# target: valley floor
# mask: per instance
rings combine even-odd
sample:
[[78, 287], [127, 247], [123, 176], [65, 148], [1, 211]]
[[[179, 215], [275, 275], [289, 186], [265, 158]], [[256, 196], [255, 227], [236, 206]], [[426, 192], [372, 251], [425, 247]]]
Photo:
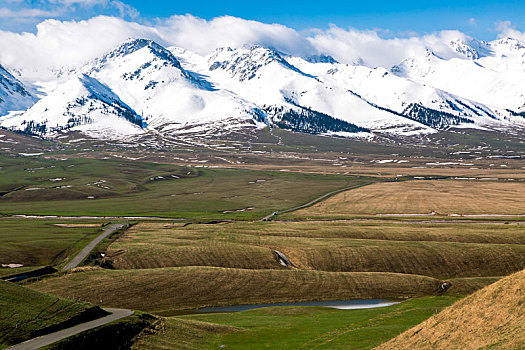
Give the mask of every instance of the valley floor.
[[[128, 149], [106, 144], [95, 156], [82, 151], [82, 146], [30, 145], [47, 149], [42, 156], [22, 156], [9, 152], [1, 153], [0, 200], [0, 263], [24, 266], [0, 269], [2, 277], [48, 265], [60, 270], [110, 223], [130, 224], [129, 228], [110, 235], [94, 248], [77, 268], [11, 284], [3, 281], [0, 302], [14, 312], [0, 320], [0, 337], [3, 347], [28, 338], [39, 327], [21, 316], [24, 309], [45, 316], [40, 325], [59, 325], [77, 313], [97, 306], [124, 308], [137, 311], [134, 316], [54, 345], [55, 349], [93, 347], [107, 339], [111, 330], [127, 337], [122, 343], [137, 349], [212, 348], [225, 345], [230, 348], [373, 348], [404, 332], [462, 298], [525, 268], [525, 171], [517, 158], [489, 158], [491, 154], [446, 156], [435, 150], [408, 149], [403, 146], [387, 147], [362, 143], [345, 143], [360, 149], [343, 153], [318, 151], [323, 147], [339, 145], [340, 140], [322, 140], [315, 152], [309, 147], [309, 137], [281, 133], [287, 145], [265, 144], [273, 150], [254, 158], [257, 153], [215, 153], [208, 148], [194, 148], [194, 154], [143, 150], [149, 161], [134, 159]], [[337, 310], [318, 307], [274, 307], [236, 313], [198, 314], [195, 310], [206, 307], [260, 303], [381, 298], [403, 301], [390, 307], [364, 310]], [[48, 304], [54, 300], [72, 313], [56, 315]], [[71, 218], [16, 217], [11, 214], [67, 215]], [[23, 302], [25, 293], [42, 302]], [[21, 334], [5, 332], [16, 325]], [[103, 218], [112, 216], [140, 217], [131, 219]], [[227, 166], [219, 158], [238, 161]], [[198, 163], [213, 156], [217, 162]], [[310, 202], [307, 207], [286, 211]]]

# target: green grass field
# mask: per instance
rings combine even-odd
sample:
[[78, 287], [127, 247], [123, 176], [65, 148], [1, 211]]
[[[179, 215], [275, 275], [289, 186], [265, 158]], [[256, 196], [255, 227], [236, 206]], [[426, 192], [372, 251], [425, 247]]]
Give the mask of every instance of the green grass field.
[[0, 212], [6, 214], [44, 214], [110, 216], [158, 216], [200, 218], [259, 218], [274, 211], [298, 206], [331, 191], [350, 186], [356, 186], [378, 180], [362, 177], [290, 173], [275, 171], [260, 171], [185, 167], [173, 165], [124, 160], [69, 159], [61, 160], [37, 158], [31, 159], [1, 157], [1, 161], [5, 164], [0, 171], [0, 191], [3, 195], [0, 199]]
[[456, 301], [458, 297], [427, 297], [411, 300], [389, 307], [364, 310], [339, 310], [316, 307], [276, 307], [233, 313], [192, 315], [166, 318], [164, 322], [164, 329], [157, 334], [142, 338], [134, 345], [133, 349], [157, 350], [168, 349], [215, 349], [221, 347], [237, 349], [310, 349], [314, 348], [333, 349], [370, 349], [396, 336], [405, 330], [417, 324]]
[[[90, 304], [62, 298], [43, 293], [37, 292], [21, 286], [0, 280], [0, 349], [27, 340], [34, 336], [35, 332], [49, 327], [56, 326], [71, 319], [76, 316], [78, 317], [93, 307]], [[102, 309], [93, 313], [103, 315]]]
[[[77, 227], [60, 227], [55, 225], [64, 222], [53, 220], [34, 220], [15, 218], [0, 218], [0, 263], [5, 264], [22, 264], [25, 266], [62, 265], [70, 258], [101, 232], [101, 227]], [[0, 269], [0, 273], [5, 274], [16, 273], [18, 269]]]

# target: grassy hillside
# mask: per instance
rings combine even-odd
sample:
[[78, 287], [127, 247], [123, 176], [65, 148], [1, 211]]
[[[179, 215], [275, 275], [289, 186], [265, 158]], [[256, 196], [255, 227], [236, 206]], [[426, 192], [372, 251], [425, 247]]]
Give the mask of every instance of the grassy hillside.
[[61, 298], [44, 293], [39, 292], [11, 283], [0, 281], [0, 349], [29, 339], [36, 335], [35, 331], [41, 331], [54, 326], [57, 326], [75, 317], [79, 318], [85, 317], [89, 314], [92, 317], [103, 315], [103, 311], [99, 309], [95, 309], [89, 304]]
[[504, 278], [493, 284], [456, 303], [443, 311], [379, 347], [377, 349], [445, 349], [449, 348], [474, 349], [525, 349], [525, 270]]
[[484, 181], [431, 180], [433, 181], [412, 181], [379, 183], [353, 190], [340, 193], [314, 206], [289, 214], [298, 217], [339, 217], [356, 215], [395, 214], [428, 214], [432, 212], [439, 214], [458, 214], [463, 215], [498, 214], [502, 215], [517, 214], [525, 214], [525, 183]]
[[69, 296], [110, 307], [132, 308], [150, 312], [162, 312], [211, 306], [295, 301], [357, 299], [362, 298], [389, 298], [410, 297], [437, 294], [440, 281], [431, 277], [386, 273], [305, 271], [301, 270], [257, 270], [204, 267], [180, 267], [174, 268], [127, 270], [95, 270], [65, 274], [60, 277], [48, 278], [29, 285], [32, 289]]
[[378, 223], [276, 222], [238, 222], [214, 225], [151, 223], [140, 224], [130, 229], [118, 240], [110, 245], [106, 253], [106, 262], [118, 269], [133, 269], [188, 266], [208, 266], [250, 269], [284, 269], [273, 256], [273, 249], [285, 254], [297, 269], [338, 272], [389, 272], [422, 275], [443, 279], [459, 277], [481, 277], [506, 275], [525, 268], [525, 233], [519, 225], [430, 224]]
[[[160, 312], [209, 306], [304, 300], [318, 300], [435, 295], [440, 281], [449, 280], [453, 283], [447, 294], [467, 294], [525, 267], [525, 233], [517, 223], [429, 223], [376, 221], [330, 222], [238, 222], [214, 224], [151, 223], [139, 223], [127, 231], [107, 248], [103, 266], [115, 269], [98, 269], [48, 278], [30, 285], [35, 289], [78, 298], [98, 304]], [[274, 248], [282, 252], [295, 264], [292, 268], [281, 266], [273, 255]]]

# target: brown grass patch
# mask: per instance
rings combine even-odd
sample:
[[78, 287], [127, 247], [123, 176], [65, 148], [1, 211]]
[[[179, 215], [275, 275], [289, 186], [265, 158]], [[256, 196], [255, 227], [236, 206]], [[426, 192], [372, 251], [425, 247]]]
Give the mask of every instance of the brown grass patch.
[[213, 306], [313, 300], [332, 300], [370, 298], [389, 298], [412, 297], [436, 294], [440, 281], [429, 277], [388, 273], [343, 273], [297, 270], [254, 270], [201, 267], [172, 268], [137, 270], [106, 270], [75, 273], [41, 280], [30, 285], [30, 288], [41, 291], [51, 291], [58, 295], [72, 297], [108, 307], [119, 307], [144, 310], [150, 312]]
[[521, 183], [438, 180], [430, 181], [414, 181], [379, 183], [341, 193], [311, 207], [294, 212], [294, 216], [316, 217], [314, 216], [329, 217], [351, 215], [400, 214], [428, 214], [433, 212], [444, 215], [457, 214], [461, 215], [484, 214], [507, 215], [520, 215], [525, 214], [525, 184]]
[[525, 349], [525, 270], [503, 279], [487, 287], [460, 301], [424, 322], [377, 348], [377, 349], [478, 349], [482, 348], [499, 349]]
[[293, 222], [243, 222], [224, 225], [194, 225], [165, 228], [163, 224], [141, 224], [134, 226], [108, 248], [105, 260], [116, 269], [140, 269], [166, 267], [199, 266], [251, 269], [286, 269], [274, 259], [272, 251], [277, 250], [285, 254], [297, 269], [337, 272], [389, 272], [424, 275], [440, 278], [483, 276], [503, 276], [525, 268], [525, 232], [517, 225], [417, 225], [372, 223], [368, 224], [359, 223]]

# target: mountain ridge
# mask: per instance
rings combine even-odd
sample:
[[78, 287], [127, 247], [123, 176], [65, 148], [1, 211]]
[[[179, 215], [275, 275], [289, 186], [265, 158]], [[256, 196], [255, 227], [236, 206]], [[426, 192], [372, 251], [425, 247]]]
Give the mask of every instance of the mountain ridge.
[[[0, 66], [0, 83], [9, 77], [9, 82], [0, 86], [31, 101], [22, 106], [22, 112], [12, 113], [4, 107], [0, 117], [0, 126], [20, 131], [34, 131], [39, 136], [51, 137], [90, 124], [91, 135], [96, 135], [96, 120], [101, 121], [101, 111], [106, 111], [106, 117], [113, 115], [130, 123], [115, 123], [115, 137], [147, 132], [151, 130], [172, 134], [196, 134], [226, 127], [223, 131], [272, 126], [287, 128], [297, 132], [328, 134], [333, 135], [339, 132], [350, 132], [396, 136], [419, 136], [453, 127], [494, 128], [499, 129], [525, 127], [525, 93], [521, 92], [521, 77], [525, 78], [525, 45], [511, 38], [490, 42], [457, 39], [450, 41], [449, 47], [463, 58], [445, 58], [428, 49], [423, 56], [409, 57], [389, 69], [343, 64], [324, 54], [304, 58], [291, 56], [266, 47], [255, 45], [238, 48], [219, 48], [209, 56], [201, 56], [182, 48], [166, 48], [151, 40], [138, 38], [128, 40], [101, 56], [81, 66], [60, 73], [55, 87], [39, 100], [28, 92], [21, 82]], [[469, 90], [470, 80], [453, 75], [461, 73], [477, 82], [491, 82]], [[111, 125], [105, 125], [101, 138], [111, 137]], [[508, 66], [514, 67], [514, 77], [503, 69]], [[44, 103], [51, 107], [40, 108]], [[89, 104], [92, 108], [80, 108]], [[498, 90], [494, 86], [505, 86]], [[505, 93], [511, 97], [502, 98]]]

